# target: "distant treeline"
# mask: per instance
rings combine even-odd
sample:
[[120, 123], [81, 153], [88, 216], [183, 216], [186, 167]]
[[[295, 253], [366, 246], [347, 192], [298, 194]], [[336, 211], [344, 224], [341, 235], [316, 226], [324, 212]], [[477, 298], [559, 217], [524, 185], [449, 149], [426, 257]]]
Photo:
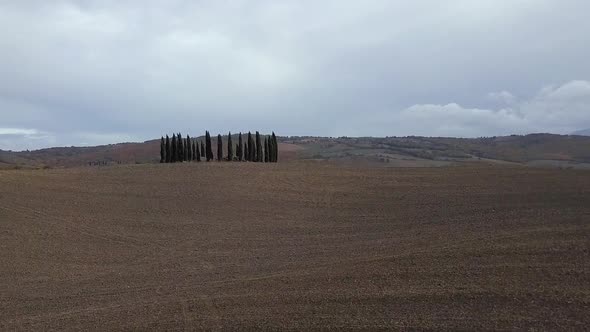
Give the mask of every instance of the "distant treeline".
[[[245, 142], [243, 142], [242, 133], [238, 133], [238, 143], [233, 145], [231, 131], [227, 137], [227, 153], [226, 158], [223, 158], [223, 143], [221, 134], [217, 134], [217, 161], [240, 161], [263, 162], [278, 162], [278, 143], [275, 134], [264, 136], [263, 139], [257, 130], [254, 137], [249, 131]], [[203, 159], [208, 162], [214, 159], [213, 151], [210, 133], [206, 131], [204, 140], [193, 139], [188, 134], [185, 139], [181, 133], [173, 134], [171, 139], [168, 135], [161, 137], [160, 156], [160, 163], [172, 163], [188, 161], [195, 161], [199, 162]]]
[[96, 161], [92, 161], [88, 162], [88, 165], [91, 166], [106, 166], [110, 163], [122, 164], [121, 163], [121, 161], [115, 161], [109, 160], [111, 161], [105, 160], [100, 160]]

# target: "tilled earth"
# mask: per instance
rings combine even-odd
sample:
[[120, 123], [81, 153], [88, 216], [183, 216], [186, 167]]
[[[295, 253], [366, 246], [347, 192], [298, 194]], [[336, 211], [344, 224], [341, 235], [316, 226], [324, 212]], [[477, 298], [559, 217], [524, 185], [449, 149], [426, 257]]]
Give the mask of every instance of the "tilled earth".
[[141, 165], [75, 169], [0, 171], [0, 330], [127, 330], [332, 329], [583, 329], [590, 326], [590, 171], [494, 167], [400, 168], [354, 168], [296, 162], [280, 164], [220, 163], [175, 165]]

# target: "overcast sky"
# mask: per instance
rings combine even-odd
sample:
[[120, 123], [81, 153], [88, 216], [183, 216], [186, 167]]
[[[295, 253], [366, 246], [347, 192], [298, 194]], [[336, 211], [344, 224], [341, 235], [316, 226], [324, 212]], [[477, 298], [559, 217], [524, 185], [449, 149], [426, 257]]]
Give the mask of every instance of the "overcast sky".
[[164, 133], [180, 132], [194, 134], [256, 130], [284, 135], [359, 136], [396, 136], [411, 135], [472, 137], [539, 132], [566, 133], [590, 127], [590, 0], [422, 0], [406, 1], [384, 0], [281, 0], [139, 1], [93, 0], [82, 1], [0, 0], [0, 149], [31, 149], [51, 146], [92, 145], [157, 138]]

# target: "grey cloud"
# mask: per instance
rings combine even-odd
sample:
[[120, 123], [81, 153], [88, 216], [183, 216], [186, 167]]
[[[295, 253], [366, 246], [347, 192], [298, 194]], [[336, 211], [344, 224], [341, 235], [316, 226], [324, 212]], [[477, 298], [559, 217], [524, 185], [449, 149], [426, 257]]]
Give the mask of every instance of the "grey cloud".
[[[562, 133], [571, 124], [551, 121], [556, 96], [539, 96], [510, 101], [507, 95], [487, 96], [492, 91], [508, 92], [516, 96], [532, 96], [541, 85], [590, 79], [589, 47], [584, 34], [590, 27], [586, 16], [590, 3], [580, 0], [472, 1], [468, 0], [396, 2], [383, 0], [367, 1], [207, 1], [64, 1], [38, 1], [0, 2], [0, 111], [3, 128], [31, 128], [52, 134], [55, 140], [35, 140], [35, 146], [105, 143], [110, 139], [151, 139], [165, 132], [180, 131], [197, 134], [203, 131], [274, 130], [283, 135], [395, 135], [408, 128], [433, 136], [412, 123], [388, 124], [389, 119], [413, 120], [403, 116], [411, 105], [473, 105], [465, 109], [498, 109], [519, 103], [518, 111], [532, 113], [517, 127], [498, 128], [493, 125], [470, 128], [474, 135], [540, 129]], [[456, 123], [449, 123], [447, 133], [459, 136], [466, 132], [452, 129], [470, 124], [471, 113], [456, 112]], [[436, 117], [422, 119], [425, 129], [437, 123]], [[590, 115], [577, 113], [573, 115], [582, 125]], [[574, 105], [578, 111], [588, 101], [584, 99]]]

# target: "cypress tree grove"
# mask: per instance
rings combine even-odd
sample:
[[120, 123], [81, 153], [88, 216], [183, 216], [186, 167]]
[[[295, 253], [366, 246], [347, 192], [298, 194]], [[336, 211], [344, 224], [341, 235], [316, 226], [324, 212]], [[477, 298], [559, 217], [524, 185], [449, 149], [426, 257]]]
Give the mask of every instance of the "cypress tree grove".
[[163, 135], [161, 138], [160, 149], [160, 163], [164, 163], [166, 160], [165, 142]]
[[268, 163], [269, 161], [270, 163], [270, 156], [269, 139], [266, 137], [265, 136], [264, 143], [265, 147], [264, 156], [264, 162]]
[[242, 145], [243, 147], [242, 135], [240, 131], [238, 138], [237, 153], [237, 157], [238, 161], [242, 161], [243, 160], [243, 156]]
[[192, 141], [191, 140], [189, 135], [187, 133], [186, 141], [186, 145], [187, 145], [186, 149], [187, 153], [187, 161], [191, 162], [193, 159]]
[[233, 146], [231, 134], [231, 130], [228, 135], [228, 154], [227, 159], [228, 161], [232, 161], [233, 159]]
[[262, 162], [263, 160], [262, 150], [262, 146], [260, 138], [260, 135], [258, 131], [256, 131], [256, 162]]
[[251, 132], [249, 132], [248, 135], [248, 143], [247, 141], [248, 147], [248, 155], [247, 160], [250, 161], [254, 161], [255, 150], [254, 143], [253, 139], [252, 138]]
[[173, 134], [172, 141], [171, 146], [172, 144], [172, 151], [171, 162], [174, 163], [177, 161], [177, 155], [178, 157], [177, 149], [178, 145], [177, 144], [177, 139], [175, 134]]
[[200, 151], [200, 155], [201, 157], [205, 157], [205, 146], [203, 141], [201, 141], [200, 144], [201, 149]]
[[195, 142], [195, 144], [194, 144], [196, 149], [195, 153], [196, 157], [196, 159], [199, 163], [201, 160], [201, 154], [199, 150], [199, 142]]
[[206, 143], [206, 158], [207, 162], [211, 161], [213, 158], [213, 156], [211, 144], [211, 139], [210, 135], [208, 131], [206, 131], [205, 140], [206, 140], [205, 145]]
[[222, 161], [223, 149], [222, 138], [220, 134], [218, 134], [217, 141], [217, 159], [218, 161]]
[[166, 147], [166, 160], [165, 158], [166, 163], [170, 163], [171, 161], [171, 151], [170, 140], [168, 135], [166, 135], [166, 139], [165, 143]]

